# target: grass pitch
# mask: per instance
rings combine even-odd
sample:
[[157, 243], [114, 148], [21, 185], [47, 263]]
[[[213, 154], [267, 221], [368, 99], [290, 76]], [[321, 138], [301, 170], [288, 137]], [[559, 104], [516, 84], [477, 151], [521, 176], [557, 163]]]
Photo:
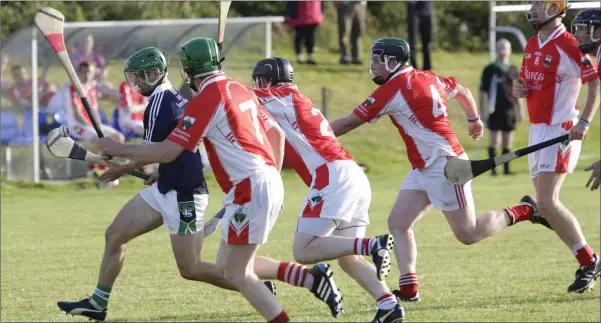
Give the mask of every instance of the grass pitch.
[[[566, 288], [573, 280], [577, 264], [569, 250], [554, 233], [541, 226], [521, 223], [475, 245], [465, 247], [456, 241], [442, 214], [434, 210], [416, 225], [415, 232], [418, 245], [418, 274], [423, 303], [405, 305], [407, 321], [599, 321], [601, 313], [599, 288], [588, 294], [567, 295]], [[104, 231], [122, 205], [143, 187], [137, 180], [127, 178], [118, 189], [80, 190], [73, 185], [28, 185], [11, 182], [2, 182], [2, 268], [1, 321], [86, 321], [61, 314], [56, 306], [57, 300], [78, 300], [94, 290], [104, 242]], [[167, 231], [160, 228], [129, 243], [124, 268], [114, 287], [110, 301], [108, 321], [263, 321], [240, 295], [180, 278], [172, 254]], [[384, 118], [378, 124], [365, 126], [340, 139], [356, 160], [368, 163], [372, 194], [370, 235], [387, 232], [386, 218], [408, 168], [404, 145], [392, 124]], [[296, 79], [300, 89], [319, 106], [322, 86], [329, 87], [327, 118], [331, 120], [347, 114], [376, 87], [369, 79], [366, 67], [340, 67], [334, 55], [318, 54], [319, 66], [296, 66]], [[561, 195], [562, 202], [576, 214], [589, 243], [595, 251], [600, 252], [600, 209], [599, 192], [590, 192], [583, 187], [589, 175], [581, 170], [599, 157], [599, 114], [591, 126], [577, 171], [566, 180]], [[516, 204], [523, 194], [535, 194], [527, 172], [526, 157], [512, 163], [517, 176], [492, 178], [486, 174], [473, 181], [473, 192], [478, 212]], [[284, 178], [286, 189], [285, 209], [261, 254], [288, 261], [292, 260], [292, 238], [299, 209], [307, 189], [294, 173], [286, 172]], [[454, 76], [477, 96], [480, 73], [488, 60], [486, 54], [434, 53], [435, 71], [444, 76]], [[279, 283], [277, 298], [294, 321], [334, 321], [326, 307], [306, 291]], [[344, 294], [346, 313], [339, 321], [371, 321], [375, 311], [375, 302], [332, 261], [336, 282]], [[466, 121], [459, 106], [451, 100], [449, 107], [451, 122], [471, 158], [478, 157], [476, 142], [467, 138]], [[237, 65], [230, 65], [227, 72], [239, 80], [250, 80], [251, 58]], [[220, 234], [216, 233], [205, 241], [202, 258], [214, 262]], [[208, 216], [218, 211], [223, 195], [209, 175], [211, 195]], [[527, 146], [528, 125], [521, 122], [516, 133], [515, 148]], [[396, 287], [398, 272], [394, 261], [387, 284]], [[59, 84], [65, 81], [64, 72], [57, 69], [49, 74]], [[181, 82], [173, 65], [170, 79], [177, 85]], [[479, 158], [484, 158], [489, 137], [485, 136]], [[121, 73], [115, 70], [111, 74], [113, 82], [120, 84]], [[274, 54], [292, 56], [286, 49], [275, 48]], [[580, 96], [582, 105], [586, 94], [585, 86]], [[520, 59], [517, 55], [513, 61], [519, 65]]]

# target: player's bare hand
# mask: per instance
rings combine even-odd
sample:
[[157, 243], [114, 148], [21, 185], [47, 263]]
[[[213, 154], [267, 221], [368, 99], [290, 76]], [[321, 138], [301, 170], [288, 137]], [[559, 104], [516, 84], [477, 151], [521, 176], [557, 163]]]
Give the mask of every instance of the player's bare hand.
[[158, 171], [154, 171], [154, 172], [150, 174], [150, 178], [144, 181], [144, 184], [147, 185], [151, 185], [158, 181], [159, 177], [159, 175]]
[[481, 120], [477, 120], [479, 121], [472, 123], [468, 123], [468, 132], [471, 137], [476, 140], [478, 140], [482, 137], [483, 133], [483, 124]]
[[128, 167], [122, 164], [115, 162], [111, 161], [107, 161], [108, 165], [109, 163], [109, 168], [98, 177], [98, 180], [106, 182], [111, 182], [116, 180], [128, 172]]
[[117, 155], [120, 149], [123, 144], [122, 144], [107, 137], [103, 137], [105, 138], [100, 138], [95, 141], [97, 148], [102, 156], [112, 156]]
[[592, 169], [592, 173], [587, 183], [586, 184], [586, 188], [587, 186], [588, 188], [590, 184], [591, 191], [595, 190], [599, 188], [601, 184], [601, 160], [600, 160], [585, 168], [585, 171], [591, 171]]
[[528, 87], [525, 82], [522, 78], [518, 78], [514, 83], [513, 81], [512, 92], [514, 97], [519, 98], [526, 98], [528, 95], [529, 90]]
[[577, 123], [577, 124], [570, 129], [569, 136], [569, 140], [583, 140], [585, 136], [588, 131], [588, 126], [580, 122]]

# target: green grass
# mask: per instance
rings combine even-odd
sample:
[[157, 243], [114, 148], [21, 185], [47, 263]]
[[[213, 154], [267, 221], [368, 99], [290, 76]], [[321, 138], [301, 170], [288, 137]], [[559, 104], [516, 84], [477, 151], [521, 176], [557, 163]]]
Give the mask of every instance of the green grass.
[[[554, 233], [540, 226], [523, 223], [506, 229], [498, 235], [473, 246], [465, 246], [457, 242], [440, 211], [431, 211], [415, 228], [419, 251], [418, 272], [423, 303], [406, 305], [408, 321], [599, 321], [599, 289], [589, 294], [567, 295], [566, 288], [572, 281], [577, 264], [570, 252]], [[121, 206], [142, 187], [139, 183], [127, 180], [119, 189], [79, 190], [73, 185], [53, 186], [4, 183], [2, 187], [2, 321], [82, 321], [60, 313], [54, 304], [59, 300], [77, 300], [94, 290], [104, 239], [104, 230]], [[116, 321], [262, 321], [260, 317], [240, 295], [180, 278], [172, 255], [167, 230], [160, 228], [129, 243], [124, 268], [113, 290], [110, 304], [109, 320]], [[292, 260], [292, 240], [297, 214], [306, 190], [296, 175], [288, 172], [285, 176], [286, 207], [261, 254], [283, 260]], [[567, 179], [561, 199], [577, 215], [588, 240], [594, 250], [599, 250], [599, 194], [584, 190], [586, 174], [580, 171]], [[533, 193], [528, 177], [523, 175], [511, 179], [483, 176], [474, 182], [474, 196], [478, 210], [496, 209], [513, 204], [525, 193]], [[382, 176], [368, 174], [372, 183], [373, 199], [370, 211], [372, 223], [368, 230], [369, 235], [386, 232], [386, 218], [405, 173], [401, 172]], [[325, 305], [320, 303], [308, 292], [279, 283], [277, 297], [294, 321], [333, 321]], [[346, 314], [339, 320], [356, 322], [370, 320], [374, 312], [374, 301], [333, 262], [336, 281], [344, 294]], [[206, 240], [202, 254], [203, 260], [214, 261], [220, 236], [217, 232]], [[219, 209], [222, 196], [210, 177], [211, 195], [208, 214], [212, 215]], [[395, 263], [387, 284], [395, 287], [398, 273]]]
[[[406, 305], [408, 321], [599, 321], [601, 309], [598, 288], [592, 294], [568, 295], [566, 291], [577, 265], [568, 248], [551, 232], [539, 226], [520, 224], [505, 230], [498, 235], [473, 246], [464, 246], [457, 242], [441, 213], [432, 210], [415, 228], [419, 251], [418, 274], [423, 303]], [[80, 299], [93, 291], [104, 242], [104, 230], [121, 206], [142, 187], [137, 181], [126, 180], [120, 188], [113, 190], [77, 190], [74, 185], [33, 185], [24, 183], [4, 182], [2, 186], [2, 282], [1, 321], [81, 321], [59, 313], [55, 301]], [[172, 254], [167, 231], [161, 228], [130, 243], [124, 268], [111, 296], [109, 319], [113, 321], [262, 321], [260, 317], [239, 294], [180, 279]], [[372, 235], [387, 231], [386, 218], [408, 169], [404, 145], [392, 124], [384, 118], [378, 124], [364, 126], [340, 139], [356, 160], [368, 163], [373, 198], [370, 211], [372, 223], [367, 232]], [[295, 77], [300, 89], [320, 107], [322, 86], [329, 89], [327, 117], [331, 120], [346, 115], [376, 87], [368, 77], [367, 66], [338, 66], [336, 55], [320, 51], [317, 55], [319, 66], [296, 66]], [[599, 156], [599, 115], [593, 122], [583, 148], [583, 157], [575, 174], [568, 177], [561, 193], [561, 199], [578, 217], [586, 237], [594, 250], [600, 250], [599, 192], [592, 193], [583, 188], [588, 176], [582, 169]], [[483, 176], [474, 181], [473, 190], [478, 211], [501, 208], [516, 203], [522, 195], [534, 193], [527, 171], [526, 157], [511, 164], [519, 175], [509, 178]], [[291, 248], [297, 213], [307, 189], [294, 174], [287, 172], [285, 176], [286, 194], [285, 209], [261, 254], [284, 260], [292, 260]], [[453, 76], [477, 95], [480, 74], [488, 59], [486, 54], [452, 53], [435, 52], [434, 57], [435, 71], [444, 76]], [[306, 291], [292, 288], [280, 283], [278, 299], [294, 321], [333, 321], [326, 307]], [[346, 314], [341, 321], [364, 321], [373, 319], [374, 301], [333, 263], [336, 281], [344, 294]], [[476, 142], [467, 137], [465, 117], [457, 104], [451, 100], [449, 107], [452, 124], [468, 153], [475, 157]], [[248, 84], [255, 54], [229, 56], [227, 73]], [[218, 209], [223, 196], [209, 175], [211, 196], [208, 214], [212, 216]], [[214, 261], [219, 236], [217, 232], [205, 242], [202, 259]], [[518, 125], [514, 147], [527, 146], [528, 123]], [[116, 85], [121, 82], [121, 63], [113, 61], [110, 78]], [[58, 84], [65, 82], [64, 72], [54, 68], [48, 76]], [[273, 54], [292, 57], [290, 48], [277, 43]], [[170, 78], [175, 85], [181, 84], [175, 64], [171, 64]], [[390, 286], [396, 286], [398, 272], [394, 267], [387, 281]], [[586, 95], [585, 87], [580, 96], [581, 105]], [[103, 102], [103, 108], [109, 111], [113, 106]], [[483, 147], [487, 146], [488, 139], [485, 135]], [[519, 64], [520, 59], [517, 55], [513, 61]]]

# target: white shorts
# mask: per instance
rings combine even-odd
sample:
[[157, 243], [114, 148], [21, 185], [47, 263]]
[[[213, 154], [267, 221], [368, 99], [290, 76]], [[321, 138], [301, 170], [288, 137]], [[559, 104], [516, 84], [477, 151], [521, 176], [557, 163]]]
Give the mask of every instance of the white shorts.
[[[73, 135], [77, 138], [82, 141], [88, 141], [99, 138], [92, 125], [82, 124], [78, 123], [74, 123], [69, 125]], [[121, 133], [112, 127], [102, 124], [100, 124], [101, 129], [105, 137], [109, 137], [116, 136]]]
[[144, 200], [147, 203], [163, 217], [163, 223], [170, 233], [176, 235], [183, 235], [192, 234], [203, 230], [204, 224], [204, 217], [208, 204], [208, 194], [192, 194], [188, 196], [177, 193], [174, 189], [165, 194], [161, 194], [158, 189], [158, 183], [154, 184], [141, 191], [139, 194]]
[[365, 236], [366, 230], [368, 223], [362, 221], [357, 219], [352, 219], [350, 223], [342, 220], [337, 220], [321, 218], [301, 218], [298, 220], [296, 232], [311, 235], [318, 237], [328, 237], [333, 233], [334, 236], [353, 238], [361, 238]]
[[[572, 173], [576, 167], [581, 151], [582, 141], [574, 140], [565, 145], [562, 142], [530, 154], [528, 156], [529, 169], [531, 178], [535, 178], [541, 172], [568, 173]], [[529, 140], [529, 146], [548, 140], [555, 138], [567, 133], [577, 121], [575, 120], [553, 125], [539, 124], [532, 125], [530, 129]]]
[[222, 222], [222, 239], [229, 244], [239, 244], [243, 245], [256, 244], [263, 244], [267, 242], [267, 238], [275, 223], [282, 209], [284, 196], [284, 186], [280, 175], [275, 167], [269, 167], [264, 170], [252, 176], [241, 181], [230, 190], [223, 202], [225, 209], [225, 213]]
[[[424, 169], [413, 169], [409, 172], [402, 185], [400, 190], [416, 190], [426, 192], [427, 196], [434, 207], [442, 211], [452, 211], [465, 208], [469, 205], [473, 205], [473, 199], [471, 189], [471, 181], [463, 185], [455, 185], [447, 179], [444, 174], [444, 168], [450, 157], [443, 156], [437, 158], [430, 166]], [[458, 157], [462, 159], [469, 159], [465, 153]]]
[[369, 224], [369, 218], [368, 213], [371, 200], [371, 190], [369, 180], [361, 168], [352, 160], [342, 160], [326, 163], [316, 169], [313, 178], [310, 189], [306, 197], [299, 215], [300, 218], [316, 218], [331, 219], [350, 223], [351, 221], [356, 220]]
[[139, 135], [144, 135], [144, 125], [142, 120], [134, 120], [130, 112], [123, 108], [119, 108], [118, 112], [119, 116], [119, 127], [122, 131], [126, 131], [135, 133]]

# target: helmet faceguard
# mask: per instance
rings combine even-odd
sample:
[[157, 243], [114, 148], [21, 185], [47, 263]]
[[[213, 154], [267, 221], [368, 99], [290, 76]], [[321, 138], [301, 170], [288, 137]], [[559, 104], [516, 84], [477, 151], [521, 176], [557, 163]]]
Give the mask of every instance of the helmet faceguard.
[[[410, 54], [410, 48], [408, 42], [401, 38], [391, 37], [384, 37], [376, 40], [369, 53], [369, 71], [373, 82], [379, 85], [386, 83], [394, 73], [398, 71], [401, 67], [409, 64]], [[390, 66], [392, 58], [397, 62], [394, 66]]]
[[530, 7], [526, 10], [525, 14], [528, 21], [532, 27], [538, 31], [543, 27], [551, 22], [556, 18], [561, 17], [565, 17], [568, 7], [568, 1], [543, 1], [540, 0], [536, 1], [530, 1]]
[[161, 83], [162, 79], [167, 75], [167, 72], [162, 72], [156, 67], [148, 70], [130, 71], [125, 71], [125, 77], [127, 82], [131, 88], [137, 92], [142, 94], [148, 96], [153, 92], [157, 85]]
[[[383, 49], [372, 48], [369, 53], [369, 69], [370, 75], [375, 84], [381, 85], [387, 82], [391, 75], [395, 73], [402, 65], [396, 56], [390, 55], [385, 54]], [[394, 59], [397, 63], [394, 67], [390, 68], [390, 59]]]
[[573, 20], [571, 26], [571, 32], [578, 41], [578, 47], [582, 53], [587, 54], [594, 50], [597, 46], [601, 45], [601, 9], [587, 9], [578, 13]]
[[168, 65], [167, 60], [162, 52], [157, 48], [149, 47], [138, 51], [129, 57], [125, 62], [124, 75], [129, 86], [135, 91], [145, 96], [150, 96], [156, 87], [162, 83], [167, 75], [167, 69]]

